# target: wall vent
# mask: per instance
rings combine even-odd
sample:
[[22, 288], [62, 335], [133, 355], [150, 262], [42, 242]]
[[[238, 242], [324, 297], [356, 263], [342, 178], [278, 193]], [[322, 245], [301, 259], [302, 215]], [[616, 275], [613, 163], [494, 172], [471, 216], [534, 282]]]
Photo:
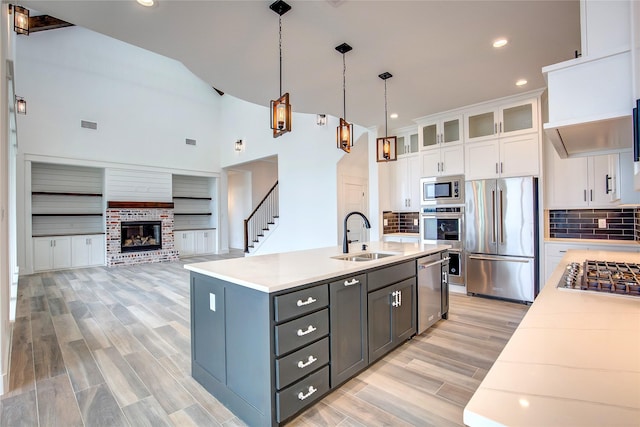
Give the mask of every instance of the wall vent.
[[97, 122], [93, 122], [89, 121], [81, 120], [81, 127], [84, 128], [88, 129], [97, 130]]
[[186, 144], [189, 145], [195, 146], [196, 145], [196, 141], [195, 139], [191, 139], [187, 138], [186, 140]]

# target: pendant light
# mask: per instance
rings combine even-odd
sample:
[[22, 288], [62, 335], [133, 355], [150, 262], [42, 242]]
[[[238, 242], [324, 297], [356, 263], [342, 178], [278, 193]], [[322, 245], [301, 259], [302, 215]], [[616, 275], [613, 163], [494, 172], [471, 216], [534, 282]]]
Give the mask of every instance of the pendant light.
[[384, 94], [385, 102], [385, 137], [376, 139], [377, 147], [377, 162], [397, 161], [397, 136], [388, 136], [387, 127], [387, 80], [393, 76], [389, 72], [385, 72], [377, 76], [384, 81], [385, 87], [385, 96]]
[[289, 93], [282, 93], [282, 24], [281, 17], [292, 8], [292, 7], [282, 0], [278, 0], [268, 7], [279, 15], [279, 70], [280, 98], [270, 101], [270, 113], [271, 115], [270, 126], [273, 131], [273, 137], [276, 138], [286, 133], [291, 131], [291, 106], [289, 102]]
[[351, 51], [352, 47], [346, 43], [344, 43], [334, 48], [343, 55], [343, 116], [340, 120], [339, 126], [337, 128], [337, 148], [349, 153], [353, 144], [353, 125], [346, 121], [346, 72], [345, 53]]
[[29, 35], [30, 30], [29, 23], [29, 10], [23, 7], [16, 5], [13, 6], [14, 20], [14, 31], [18, 34]]

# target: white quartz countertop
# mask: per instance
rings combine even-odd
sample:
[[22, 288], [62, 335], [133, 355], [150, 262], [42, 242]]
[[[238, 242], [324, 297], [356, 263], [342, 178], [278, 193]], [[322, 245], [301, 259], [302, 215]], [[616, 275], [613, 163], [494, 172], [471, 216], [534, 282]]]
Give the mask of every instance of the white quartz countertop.
[[640, 297], [622, 296], [556, 288], [566, 264], [571, 261], [600, 260], [640, 263], [640, 255], [634, 252], [581, 251], [568, 251], [550, 278], [500, 355], [465, 408], [463, 418], [465, 424], [472, 427], [519, 426], [640, 426]]
[[[379, 259], [359, 262], [334, 259], [332, 257], [344, 255], [341, 246], [254, 256], [189, 264], [185, 265], [185, 269], [268, 293], [284, 290], [301, 285], [369, 269], [404, 260], [415, 258], [448, 249], [450, 245], [439, 245], [416, 243], [382, 242], [369, 242], [367, 252], [376, 252], [391, 253], [395, 255]], [[350, 251], [352, 255], [363, 251], [354, 249], [353, 244]]]

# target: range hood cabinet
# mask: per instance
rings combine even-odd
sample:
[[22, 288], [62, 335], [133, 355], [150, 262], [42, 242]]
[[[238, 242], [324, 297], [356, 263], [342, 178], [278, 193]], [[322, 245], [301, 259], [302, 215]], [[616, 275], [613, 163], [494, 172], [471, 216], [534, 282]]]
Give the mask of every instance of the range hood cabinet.
[[548, 101], [549, 121], [543, 125], [545, 132], [561, 158], [631, 149], [633, 137], [632, 116], [633, 98], [631, 68], [631, 55], [629, 49], [596, 58], [579, 58], [542, 68], [548, 85]]

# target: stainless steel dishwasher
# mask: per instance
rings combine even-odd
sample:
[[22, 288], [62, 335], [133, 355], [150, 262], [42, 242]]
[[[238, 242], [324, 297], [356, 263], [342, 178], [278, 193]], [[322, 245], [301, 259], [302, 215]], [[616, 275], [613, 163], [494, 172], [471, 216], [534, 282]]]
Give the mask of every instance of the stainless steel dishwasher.
[[[443, 266], [447, 267], [449, 259], [448, 252], [444, 251], [417, 259], [418, 284], [417, 297], [418, 309], [417, 313], [418, 319], [418, 334], [422, 333], [439, 320], [441, 319], [448, 308], [448, 295], [443, 295], [443, 291], [448, 293], [447, 280], [447, 269], [443, 269]], [[447, 307], [443, 307], [446, 299]]]

